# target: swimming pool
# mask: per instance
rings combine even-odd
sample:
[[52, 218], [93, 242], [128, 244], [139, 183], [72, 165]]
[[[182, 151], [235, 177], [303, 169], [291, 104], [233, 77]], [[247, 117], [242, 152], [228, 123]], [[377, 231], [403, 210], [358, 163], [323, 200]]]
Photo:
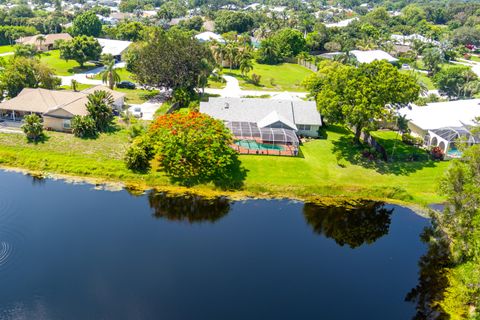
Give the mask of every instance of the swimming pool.
[[448, 156], [452, 158], [461, 158], [463, 156], [463, 152], [455, 148], [452, 148], [447, 151], [447, 156]]
[[280, 151], [284, 150], [284, 147], [277, 145], [261, 143], [259, 143], [253, 140], [237, 140], [239, 141], [235, 141], [235, 144], [241, 147], [243, 147], [252, 150], [275, 150]]

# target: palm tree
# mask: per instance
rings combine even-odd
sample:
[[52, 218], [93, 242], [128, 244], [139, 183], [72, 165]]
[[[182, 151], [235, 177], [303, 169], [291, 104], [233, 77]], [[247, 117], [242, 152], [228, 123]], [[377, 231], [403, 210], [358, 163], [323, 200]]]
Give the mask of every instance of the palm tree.
[[253, 66], [252, 59], [250, 54], [246, 54], [248, 55], [242, 55], [240, 59], [240, 65], [239, 67], [242, 75], [245, 76], [251, 71], [253, 70]]
[[79, 84], [77, 80], [73, 79], [71, 81], [71, 86], [72, 90], [76, 92], [78, 88], [78, 84]]
[[227, 59], [229, 63], [229, 68], [231, 69], [235, 66], [237, 65], [238, 54], [239, 52], [238, 44], [236, 43], [231, 42], [227, 44], [225, 48], [226, 52]]
[[46, 41], [46, 40], [45, 36], [41, 35], [38, 35], [35, 41], [38, 43], [38, 49], [40, 52], [42, 44]]
[[103, 83], [108, 83], [108, 86], [112, 91], [116, 83], [120, 82], [120, 77], [115, 68], [115, 60], [111, 59], [105, 66], [105, 69], [100, 73], [102, 80]]
[[103, 90], [97, 90], [87, 96], [88, 101], [86, 105], [88, 111], [90, 116], [95, 122], [96, 127], [98, 131], [102, 132], [107, 130], [111, 124], [114, 117], [112, 112], [114, 101], [113, 97], [110, 92], [107, 92]]

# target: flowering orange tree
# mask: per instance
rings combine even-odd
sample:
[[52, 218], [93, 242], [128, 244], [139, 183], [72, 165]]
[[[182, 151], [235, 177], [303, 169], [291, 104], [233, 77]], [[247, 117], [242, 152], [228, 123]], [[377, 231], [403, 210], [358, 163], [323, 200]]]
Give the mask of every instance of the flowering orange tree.
[[232, 173], [238, 169], [239, 165], [236, 152], [230, 146], [233, 142], [232, 134], [221, 121], [214, 119], [207, 115], [196, 112], [191, 112], [187, 114], [178, 113], [159, 116], [150, 126], [144, 136], [139, 137], [143, 142], [131, 144], [136, 148], [140, 145], [148, 146], [153, 152], [139, 152], [140, 156], [150, 153], [154, 163], [173, 180], [186, 185], [209, 182], [218, 182], [230, 179]]

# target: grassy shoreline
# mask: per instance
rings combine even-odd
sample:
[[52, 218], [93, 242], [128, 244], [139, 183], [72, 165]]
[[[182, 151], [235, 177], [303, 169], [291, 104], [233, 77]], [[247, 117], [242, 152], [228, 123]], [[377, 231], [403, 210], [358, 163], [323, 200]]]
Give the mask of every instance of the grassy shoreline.
[[353, 149], [345, 132], [328, 131], [328, 139], [308, 142], [301, 147], [301, 157], [296, 158], [269, 156], [240, 156], [241, 161], [248, 173], [241, 190], [221, 190], [210, 184], [187, 188], [172, 184], [166, 176], [158, 172], [143, 174], [133, 173], [126, 168], [122, 159], [129, 142], [127, 131], [123, 129], [113, 134], [102, 134], [97, 140], [85, 140], [76, 138], [68, 134], [49, 132], [47, 141], [35, 145], [27, 143], [22, 135], [0, 133], [0, 167], [21, 169], [36, 175], [49, 176], [57, 176], [84, 181], [95, 184], [108, 184], [127, 187], [128, 189], [141, 191], [153, 188], [174, 193], [194, 193], [204, 196], [227, 196], [233, 199], [254, 198], [289, 198], [298, 200], [331, 203], [348, 202], [357, 199], [375, 200], [398, 204], [421, 207], [433, 203], [441, 203], [444, 199], [437, 194], [436, 185], [449, 163], [443, 162], [407, 163], [401, 165], [393, 164], [385, 164], [375, 167], [369, 167], [353, 158], [348, 153]]

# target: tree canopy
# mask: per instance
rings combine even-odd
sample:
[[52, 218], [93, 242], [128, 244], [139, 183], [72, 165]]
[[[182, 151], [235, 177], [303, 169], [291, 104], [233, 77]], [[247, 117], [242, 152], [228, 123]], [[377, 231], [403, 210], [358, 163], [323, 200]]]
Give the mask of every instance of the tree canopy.
[[82, 67], [86, 61], [98, 61], [100, 58], [102, 52], [102, 48], [99, 43], [94, 37], [88, 36], [82, 35], [84, 36], [78, 36], [69, 41], [65, 41], [61, 42], [59, 47], [60, 53], [60, 58], [67, 60], [74, 60], [78, 62]]
[[[149, 160], [154, 158], [154, 168], [158, 168], [164, 172], [174, 181], [187, 185], [210, 182], [222, 186], [235, 187], [244, 176], [233, 176], [239, 173], [237, 154], [230, 146], [233, 142], [232, 134], [224, 125], [222, 121], [214, 119], [207, 115], [195, 112], [191, 112], [187, 114], [177, 113], [159, 116], [150, 126], [146, 135], [137, 137], [127, 153], [127, 165], [132, 168], [131, 164], [143, 163], [150, 166], [142, 160], [146, 155]], [[141, 161], [135, 160], [136, 156], [141, 157]], [[141, 169], [137, 167], [132, 169]]]
[[93, 11], [87, 11], [83, 13], [78, 15], [77, 15], [73, 21], [72, 29], [72, 33], [76, 36], [80, 36], [81, 35], [97, 37], [101, 34], [102, 30], [102, 23]]
[[190, 34], [180, 30], [173, 30], [167, 31], [156, 29], [148, 40], [141, 44], [130, 48], [127, 60], [127, 68], [133, 72], [140, 83], [158, 87], [163, 87], [175, 90], [178, 89], [185, 89], [192, 92], [198, 85], [200, 79], [204, 73], [210, 74], [215, 63], [211, 50], [204, 44], [200, 43], [190, 36]]
[[316, 99], [320, 113], [330, 122], [344, 124], [355, 129], [355, 140], [359, 142], [361, 131], [373, 129], [376, 120], [382, 120], [387, 119], [393, 115], [392, 111], [413, 101], [419, 96], [420, 88], [415, 79], [409, 75], [400, 73], [396, 68], [386, 61], [375, 61], [369, 64], [361, 64], [357, 67], [349, 66], [333, 61], [325, 61], [320, 64], [319, 72], [309, 77], [305, 82], [306, 87]]

